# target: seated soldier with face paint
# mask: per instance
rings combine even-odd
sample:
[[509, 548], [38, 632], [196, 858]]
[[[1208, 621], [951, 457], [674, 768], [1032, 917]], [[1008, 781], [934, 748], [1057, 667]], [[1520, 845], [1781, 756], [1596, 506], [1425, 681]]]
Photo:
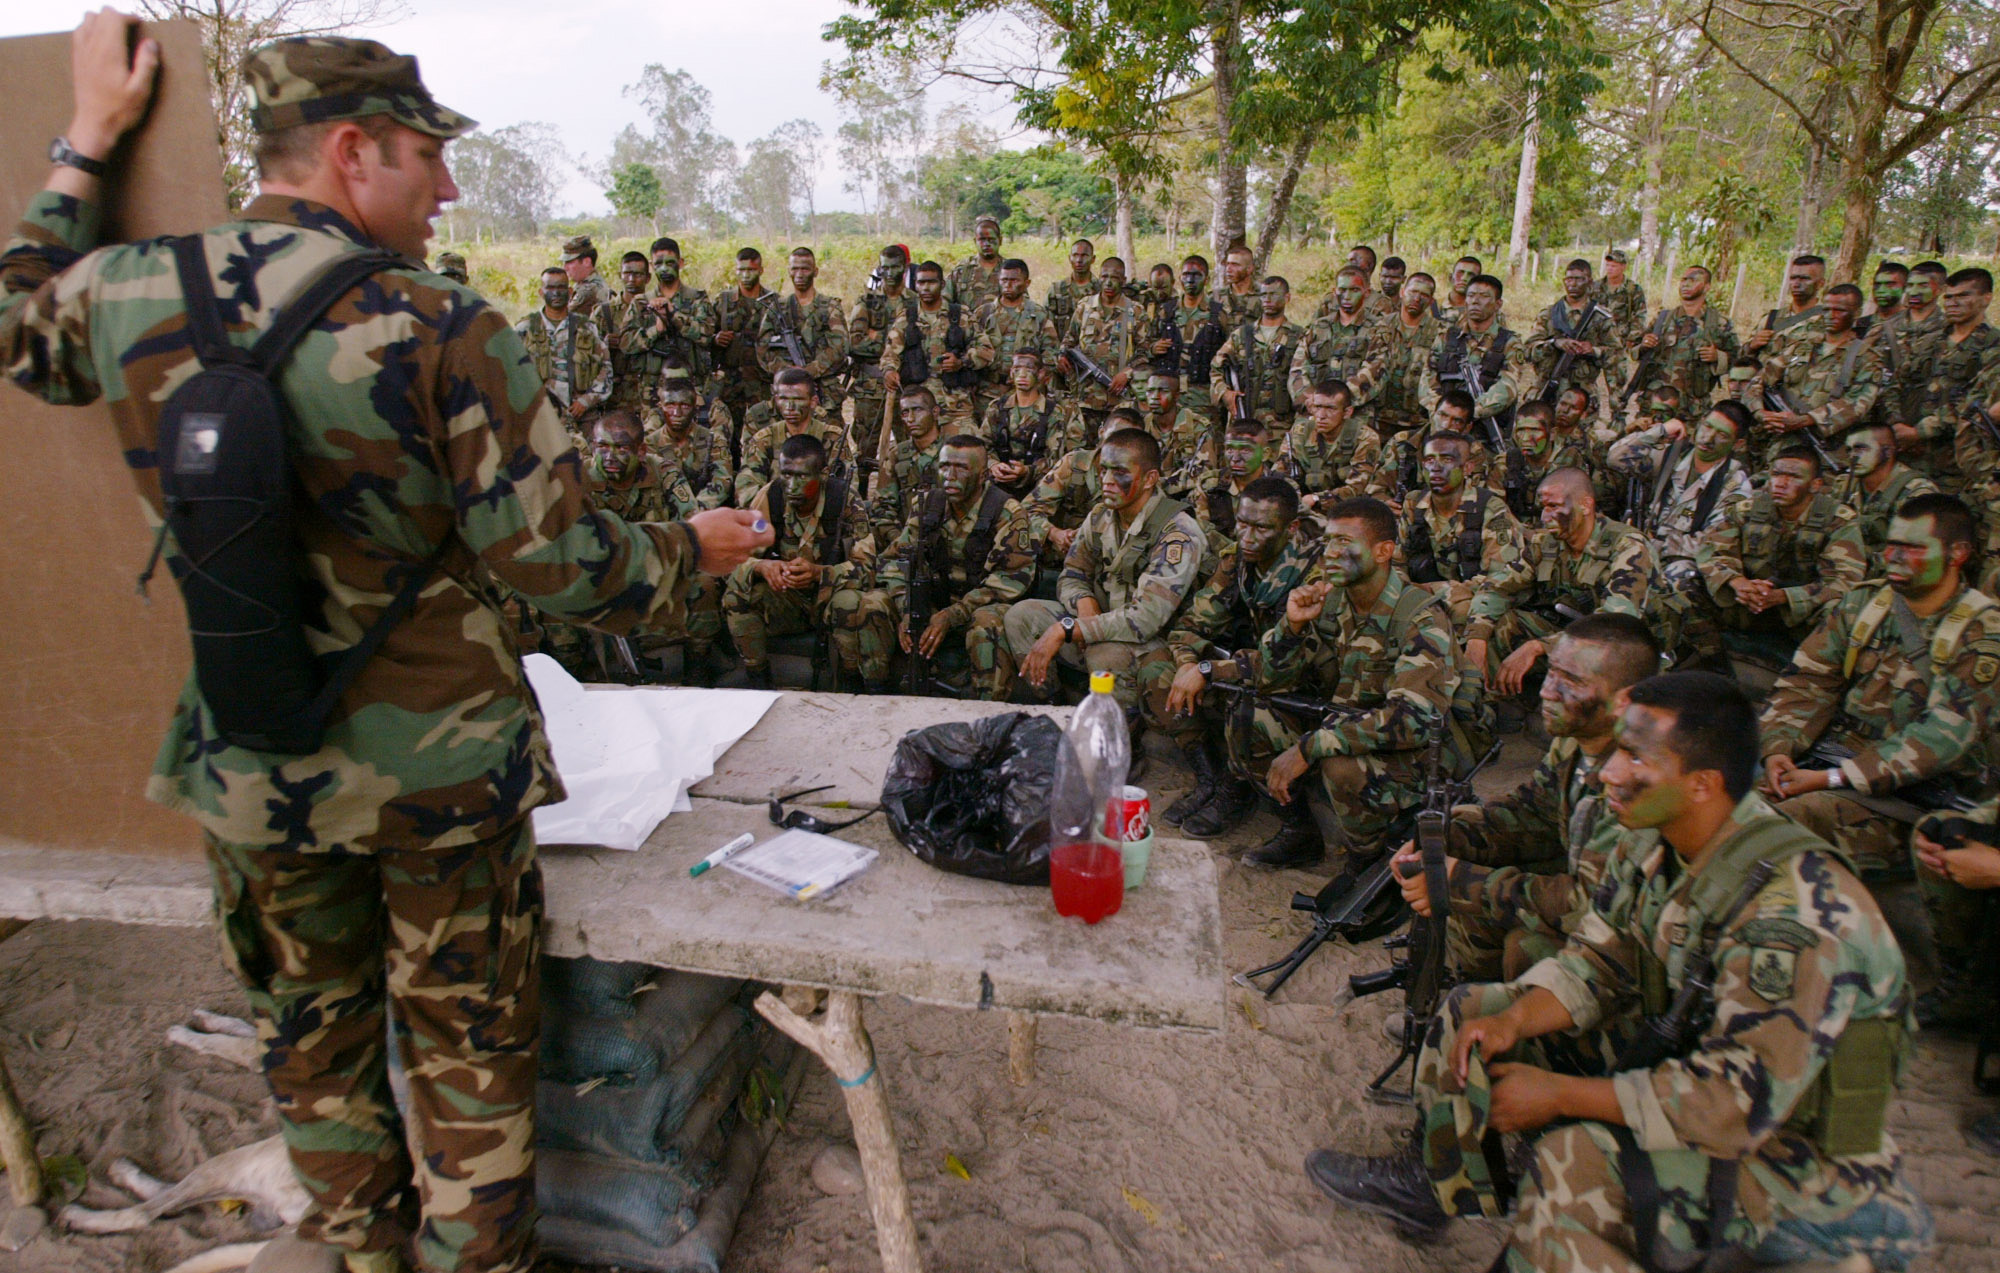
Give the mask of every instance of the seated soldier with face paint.
[[[1417, 1144], [1385, 1158], [1321, 1149], [1306, 1159], [1308, 1177], [1341, 1204], [1392, 1218], [1405, 1234], [1437, 1235], [1453, 1216], [1502, 1217], [1517, 1200], [1508, 1244], [1495, 1268], [1517, 1273], [1753, 1267], [1862, 1254], [1875, 1270], [1901, 1270], [1933, 1244], [1932, 1216], [1910, 1186], [1884, 1125], [1907, 1050], [1909, 986], [1901, 952], [1875, 900], [1825, 843], [1773, 811], [1753, 790], [1758, 750], [1754, 711], [1734, 682], [1706, 673], [1671, 673], [1631, 686], [1601, 781], [1620, 827], [1591, 906], [1561, 951], [1510, 983], [1459, 985], [1429, 1024], [1416, 1071]], [[1502, 1136], [1518, 1134], [1532, 1146], [1527, 1174], [1511, 1180]]]
[[922, 500], [935, 488], [939, 459], [944, 436], [934, 398], [929, 389], [921, 385], [898, 390], [898, 408], [905, 435], [894, 445], [891, 458], [878, 477], [874, 495], [870, 502], [869, 517], [876, 546], [885, 546], [896, 537]]
[[1279, 476], [1272, 462], [1279, 459], [1268, 425], [1258, 418], [1231, 419], [1223, 442], [1221, 468], [1203, 468], [1189, 495], [1196, 515], [1212, 544], [1225, 544], [1235, 537], [1235, 511], [1242, 494], [1249, 485], [1267, 476]]
[[1831, 485], [1835, 502], [1856, 512], [1863, 543], [1870, 557], [1864, 578], [1879, 578], [1883, 572], [1881, 554], [1895, 510], [1910, 498], [1938, 491], [1936, 483], [1901, 459], [1894, 426], [1883, 419], [1852, 426], [1843, 441], [1849, 472]]
[[1381, 442], [1372, 426], [1352, 411], [1353, 392], [1345, 382], [1329, 377], [1311, 386], [1304, 402], [1305, 418], [1294, 424], [1285, 438], [1282, 464], [1300, 490], [1303, 504], [1310, 509], [1360, 495], [1384, 495]]
[[1397, 564], [1415, 582], [1443, 600], [1457, 632], [1465, 631], [1473, 598], [1493, 585], [1495, 578], [1520, 569], [1526, 534], [1498, 492], [1471, 483], [1469, 470], [1472, 442], [1457, 432], [1433, 432], [1424, 444], [1425, 493], [1406, 495], [1398, 527]]
[[[670, 358], [661, 371], [654, 402], [641, 416], [647, 447], [666, 469], [678, 471], [692, 491], [697, 508], [718, 508], [732, 501], [734, 475], [729, 464], [726, 430], [699, 422], [699, 397], [688, 367]], [[716, 410], [725, 410], [718, 401]]]
[[[1616, 822], [1601, 797], [1600, 768], [1612, 749], [1619, 698], [1624, 689], [1659, 672], [1661, 648], [1645, 621], [1627, 614], [1596, 614], [1574, 621], [1554, 641], [1540, 695], [1541, 721], [1553, 741], [1529, 781], [1504, 796], [1453, 808], [1448, 862], [1449, 942], [1461, 980], [1489, 981], [1516, 978], [1541, 959], [1557, 954], [1585, 912], [1601, 878]], [[1398, 868], [1403, 895], [1419, 915], [1433, 913], [1423, 870]], [[1421, 867], [1414, 840], [1399, 849], [1400, 860]]]
[[1144, 664], [1169, 661], [1165, 640], [1171, 623], [1212, 560], [1200, 525], [1183, 505], [1160, 494], [1160, 444], [1144, 430], [1126, 429], [1113, 432], [1099, 448], [1099, 500], [1073, 538], [1058, 584], [1059, 601], [1026, 600], [1015, 603], [1005, 615], [1006, 647], [996, 667], [996, 698], [1012, 692], [1017, 668], [1031, 686], [1047, 694], [1052, 688], [1053, 663], [1116, 673], [1116, 697], [1136, 729]]
[[[746, 502], [752, 510], [766, 514], [776, 530], [776, 543], [731, 573], [721, 601], [724, 619], [744, 663], [749, 688], [771, 689], [767, 638], [817, 630], [828, 633], [846, 667], [858, 667], [872, 693], [886, 691], [890, 673], [888, 652], [893, 639], [885, 612], [863, 606], [863, 594], [872, 584], [872, 542], [861, 500], [846, 477], [828, 477], [825, 450], [816, 437], [803, 434], [787, 437], [778, 448], [776, 476]], [[863, 649], [862, 628], [873, 625], [870, 643]]]
[[1246, 864], [1276, 869], [1311, 867], [1324, 856], [1324, 840], [1314, 813], [1322, 809], [1346, 853], [1346, 869], [1357, 869], [1392, 847], [1384, 838], [1399, 815], [1423, 802], [1427, 753], [1434, 739], [1447, 738], [1461, 673], [1448, 617], [1439, 603], [1394, 567], [1396, 515], [1379, 500], [1358, 496], [1324, 509], [1323, 556], [1308, 582], [1289, 593], [1284, 618], [1261, 637], [1254, 683], [1261, 690], [1299, 695], [1325, 702], [1332, 711], [1318, 721], [1290, 717], [1277, 707], [1258, 707], [1248, 727], [1228, 733], [1233, 768], [1261, 776], [1266, 792], [1279, 804], [1281, 827], [1273, 838], [1243, 856]]
[[989, 407], [984, 420], [984, 435], [990, 442], [989, 477], [1017, 498], [1025, 498], [1060, 458], [1083, 445], [1083, 423], [1072, 403], [1051, 393], [1041, 350], [1032, 345], [1023, 345], [1010, 356], [1007, 393]]
[[741, 465], [733, 478], [737, 507], [744, 507], [773, 478], [775, 453], [780, 443], [791, 436], [812, 436], [821, 443], [827, 478], [846, 478], [852, 469], [845, 428], [836, 414], [830, 418], [821, 412], [818, 386], [811, 375], [803, 369], [787, 367], [773, 377], [772, 396], [768, 402], [756, 404], [745, 418]]
[[[1098, 504], [1100, 493], [1097, 474], [1100, 452], [1098, 443], [1083, 445], [1061, 457], [1041, 480], [1023, 504], [1031, 519], [1031, 540], [1042, 545], [1041, 563], [1045, 580], [1058, 575], [1083, 521]], [[1142, 414], [1133, 407], [1112, 408], [1105, 417], [1105, 436], [1125, 428], [1145, 432]]]
[[[1164, 820], [1198, 839], [1214, 838], [1236, 827], [1256, 809], [1257, 786], [1230, 773], [1222, 730], [1231, 700], [1207, 690], [1214, 678], [1244, 679], [1254, 671], [1254, 659], [1236, 657], [1253, 651], [1282, 616], [1291, 590], [1302, 584], [1320, 555], [1316, 537], [1311, 547], [1301, 541], [1298, 492], [1284, 479], [1259, 475], [1236, 492], [1228, 539], [1211, 529], [1212, 542], [1220, 544], [1217, 566], [1190, 600], [1168, 640], [1172, 664], [1147, 664], [1148, 679], [1142, 687], [1149, 724], [1166, 731], [1180, 746], [1196, 777], [1196, 787], [1161, 814]], [[1231, 432], [1247, 429], [1262, 435], [1264, 426], [1255, 420], [1236, 422]]]

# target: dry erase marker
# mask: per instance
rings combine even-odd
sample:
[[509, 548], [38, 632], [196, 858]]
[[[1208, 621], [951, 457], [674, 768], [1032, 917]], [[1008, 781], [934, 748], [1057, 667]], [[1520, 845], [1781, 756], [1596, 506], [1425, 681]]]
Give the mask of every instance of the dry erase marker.
[[753, 833], [746, 832], [723, 846], [689, 869], [690, 877], [697, 877], [712, 868], [720, 865], [732, 856], [754, 843], [755, 837]]

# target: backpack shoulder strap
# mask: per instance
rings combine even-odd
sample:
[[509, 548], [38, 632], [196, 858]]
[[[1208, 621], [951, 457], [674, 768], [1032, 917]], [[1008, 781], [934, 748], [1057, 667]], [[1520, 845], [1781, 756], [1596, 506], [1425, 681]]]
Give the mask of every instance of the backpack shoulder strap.
[[1931, 652], [1933, 675], [1941, 673], [1952, 659], [1973, 619], [1997, 603], [1977, 590], [1968, 588], [1958, 599], [1947, 613], [1933, 637]]
[[225, 363], [252, 365], [251, 354], [229, 343], [221, 321], [218, 302], [207, 267], [202, 235], [198, 233], [166, 240], [174, 258], [186, 309], [187, 324], [194, 353], [204, 369]]
[[1858, 615], [1849, 633], [1846, 650], [1843, 660], [1843, 677], [1851, 677], [1861, 651], [1868, 647], [1883, 621], [1887, 618], [1893, 603], [1893, 590], [1884, 584], [1870, 598]]
[[257, 369], [270, 376], [331, 306], [356, 285], [381, 270], [400, 263], [402, 258], [384, 251], [370, 250], [340, 254], [313, 276], [288, 299], [269, 329], [256, 341], [250, 352]]

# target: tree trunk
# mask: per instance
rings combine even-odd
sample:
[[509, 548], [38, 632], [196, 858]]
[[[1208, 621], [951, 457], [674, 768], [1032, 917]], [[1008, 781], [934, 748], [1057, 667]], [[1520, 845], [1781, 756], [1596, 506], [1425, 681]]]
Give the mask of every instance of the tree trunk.
[[1798, 210], [1791, 252], [1793, 256], [1812, 252], [1816, 238], [1824, 185], [1825, 143], [1819, 140], [1809, 140], [1806, 169], [1801, 181]]
[[1214, 136], [1217, 152], [1210, 234], [1212, 251], [1218, 262], [1233, 241], [1244, 236], [1247, 198], [1247, 167], [1232, 137], [1234, 105], [1238, 94], [1241, 71], [1241, 0], [1219, 0], [1213, 11], [1215, 22], [1211, 29], [1211, 50], [1214, 84]]
[[1523, 135], [1508, 258], [1509, 279], [1519, 278], [1528, 251], [1539, 156], [1539, 88], [1531, 90]]
[[1838, 250], [1828, 272], [1829, 282], [1850, 282], [1860, 275], [1871, 247], [1879, 200], [1880, 180], [1851, 160], [1843, 200], [1843, 230]]
[[1133, 236], [1134, 200], [1130, 178], [1121, 171], [1114, 171], [1115, 219], [1115, 237], [1117, 254], [1127, 262], [1128, 275], [1135, 273], [1136, 268], [1133, 262], [1136, 254]]
[[1640, 227], [1636, 270], [1643, 276], [1658, 259], [1661, 245], [1659, 215], [1661, 196], [1663, 138], [1655, 136], [1648, 139], [1644, 151], [1642, 187], [1640, 193]]
[[[1286, 164], [1274, 188], [1256, 237], [1254, 271], [1259, 279], [1263, 276], [1270, 256], [1282, 233], [1302, 170], [1317, 140], [1320, 130], [1316, 125], [1306, 130], [1297, 140], [1287, 158]], [[1392, 233], [1389, 250], [1394, 250]]]

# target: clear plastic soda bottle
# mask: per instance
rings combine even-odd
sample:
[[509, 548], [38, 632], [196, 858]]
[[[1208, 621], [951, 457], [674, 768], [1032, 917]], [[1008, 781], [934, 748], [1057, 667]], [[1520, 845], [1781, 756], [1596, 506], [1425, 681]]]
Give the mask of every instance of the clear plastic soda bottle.
[[1114, 674], [1096, 671], [1090, 676], [1090, 694], [1073, 715], [1059, 752], [1051, 810], [1051, 888], [1057, 913], [1077, 916], [1092, 924], [1120, 910], [1124, 889], [1123, 852], [1108, 828], [1107, 818], [1113, 798], [1122, 793], [1130, 765], [1130, 743], [1123, 710], [1113, 696]]

